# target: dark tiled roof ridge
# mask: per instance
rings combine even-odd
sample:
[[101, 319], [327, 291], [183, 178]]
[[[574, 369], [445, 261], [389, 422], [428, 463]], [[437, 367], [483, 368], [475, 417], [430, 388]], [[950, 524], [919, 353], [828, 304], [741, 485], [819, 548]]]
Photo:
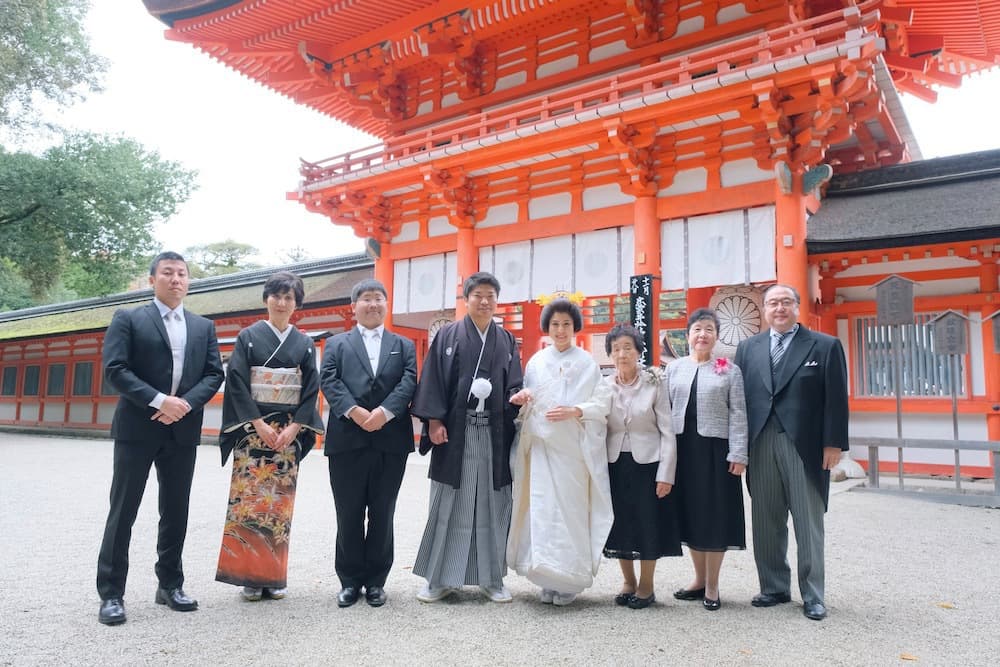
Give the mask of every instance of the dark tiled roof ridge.
[[[256, 283], [278, 271], [290, 271], [302, 277], [340, 270], [356, 268], [372, 264], [372, 260], [364, 253], [353, 254], [257, 269], [192, 280], [188, 294], [195, 294], [248, 285]], [[153, 293], [151, 287], [122, 293], [54, 304], [50, 304], [12, 311], [0, 313], [0, 322], [8, 322], [45, 315], [91, 309], [95, 307], [133, 303], [151, 298]]]
[[905, 189], [956, 181], [972, 180], [1000, 176], [1000, 148], [982, 151], [942, 157], [894, 165], [877, 169], [834, 176], [826, 190], [826, 197], [847, 196], [896, 189]]

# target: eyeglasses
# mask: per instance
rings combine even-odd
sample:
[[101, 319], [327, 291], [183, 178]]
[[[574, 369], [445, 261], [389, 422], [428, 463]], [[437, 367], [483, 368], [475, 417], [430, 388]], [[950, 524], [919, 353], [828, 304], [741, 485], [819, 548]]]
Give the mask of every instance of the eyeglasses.
[[793, 298], [784, 298], [782, 299], [770, 299], [764, 302], [764, 305], [768, 308], [773, 309], [781, 306], [785, 308], [790, 308], [798, 303]]

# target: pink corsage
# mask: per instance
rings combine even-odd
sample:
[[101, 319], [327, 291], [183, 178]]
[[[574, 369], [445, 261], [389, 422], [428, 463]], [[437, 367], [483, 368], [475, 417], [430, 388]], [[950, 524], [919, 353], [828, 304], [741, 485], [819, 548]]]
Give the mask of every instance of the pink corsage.
[[725, 374], [730, 370], [731, 364], [728, 358], [722, 357], [717, 357], [714, 364], [713, 369], [716, 375], [720, 375]]

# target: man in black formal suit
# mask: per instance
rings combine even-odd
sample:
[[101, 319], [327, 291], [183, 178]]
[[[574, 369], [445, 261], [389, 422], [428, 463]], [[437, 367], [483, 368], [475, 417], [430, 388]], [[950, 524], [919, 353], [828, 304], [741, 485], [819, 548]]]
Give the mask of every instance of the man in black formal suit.
[[194, 611], [198, 604], [182, 591], [184, 578], [181, 559], [187, 524], [189, 497], [202, 425], [204, 405], [216, 394], [224, 376], [213, 322], [184, 309], [181, 303], [189, 288], [188, 267], [182, 256], [172, 252], [163, 252], [152, 261], [149, 281], [154, 291], [154, 301], [134, 309], [116, 311], [104, 337], [103, 358], [106, 380], [120, 395], [111, 428], [115, 448], [109, 512], [98, 559], [97, 587], [101, 600], [99, 622], [112, 626], [126, 621], [124, 598], [131, 532], [144, 491], [151, 465], [156, 467], [159, 490], [159, 522], [155, 571], [158, 583], [154, 601], [178, 611]]
[[384, 324], [388, 306], [386, 289], [379, 281], [368, 279], [356, 284], [352, 291], [352, 304], [357, 326], [326, 341], [321, 370], [321, 389], [330, 407], [325, 446], [337, 516], [335, 568], [342, 586], [337, 598], [339, 607], [349, 607], [358, 600], [363, 586], [367, 603], [376, 608], [386, 602], [384, 585], [393, 561], [393, 515], [408, 456], [414, 450], [414, 433], [409, 407], [416, 385], [416, 356], [413, 342], [385, 329]]
[[827, 615], [824, 599], [824, 515], [828, 503], [830, 472], [848, 446], [848, 396], [846, 362], [842, 345], [837, 338], [807, 329], [798, 322], [800, 297], [796, 289], [777, 283], [763, 292], [764, 316], [770, 329], [739, 343], [735, 359], [744, 376], [750, 444], [747, 483], [751, 498], [754, 551], [761, 591], [752, 601], [754, 607], [768, 607], [790, 601], [790, 569], [787, 559], [789, 512], [793, 519], [798, 555], [798, 581], [805, 617], [820, 621]]

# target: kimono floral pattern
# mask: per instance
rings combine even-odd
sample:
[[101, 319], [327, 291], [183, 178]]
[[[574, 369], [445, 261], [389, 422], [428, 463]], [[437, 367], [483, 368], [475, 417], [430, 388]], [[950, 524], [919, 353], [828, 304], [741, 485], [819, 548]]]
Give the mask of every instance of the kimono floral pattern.
[[[252, 429], [234, 450], [234, 464], [217, 579], [238, 585], [283, 588], [288, 555], [288, 546], [298, 471], [298, 449], [293, 445], [278, 453], [269, 449]], [[266, 420], [276, 430], [290, 421], [290, 415], [270, 415]]]

